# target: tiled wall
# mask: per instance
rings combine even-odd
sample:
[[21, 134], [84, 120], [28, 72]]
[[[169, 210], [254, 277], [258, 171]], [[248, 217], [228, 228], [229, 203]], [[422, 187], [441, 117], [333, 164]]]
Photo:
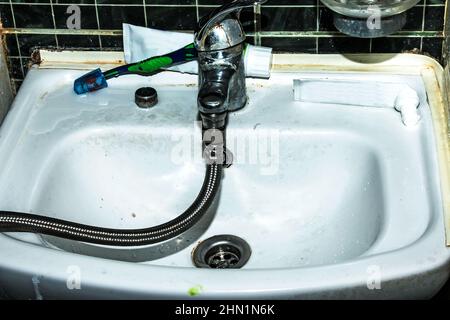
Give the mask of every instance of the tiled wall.
[[[442, 62], [447, 68], [448, 71], [450, 68], [449, 61], [450, 63], [450, 55], [449, 57], [450, 51], [450, 22], [448, 21], [450, 16], [450, 10], [449, 6], [445, 6], [445, 16], [448, 22], [445, 23], [444, 28], [444, 35], [443, 50]], [[450, 123], [450, 118], [449, 120], [449, 125]]]
[[[26, 73], [32, 47], [77, 48], [85, 48], [107, 50], [121, 50], [121, 22], [169, 30], [181, 30], [192, 31], [198, 19], [216, 6], [222, 4], [225, 0], [0, 0], [0, 14], [3, 25], [3, 32], [8, 52], [11, 77], [18, 87]], [[349, 38], [337, 32], [333, 26], [331, 12], [321, 4], [320, 0], [269, 0], [265, 5], [243, 11], [242, 17], [250, 42], [273, 47], [277, 51], [301, 52], [312, 53], [399, 52], [410, 50], [428, 53], [438, 59], [442, 57], [445, 0], [423, 0], [408, 12], [407, 24], [402, 31], [386, 38], [366, 39]], [[67, 20], [72, 13], [66, 13], [69, 6], [77, 4], [81, 12], [81, 29], [68, 29]]]

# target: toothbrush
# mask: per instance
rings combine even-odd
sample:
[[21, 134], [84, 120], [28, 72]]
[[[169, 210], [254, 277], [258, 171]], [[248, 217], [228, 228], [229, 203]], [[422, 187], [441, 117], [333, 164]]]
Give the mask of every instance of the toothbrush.
[[82, 76], [74, 81], [74, 91], [78, 94], [82, 94], [108, 87], [107, 80], [124, 75], [131, 74], [136, 74], [145, 76], [149, 76], [154, 74], [162, 68], [168, 67], [197, 59], [197, 52], [193, 43], [192, 43], [184, 47], [164, 55], [152, 57], [138, 62], [120, 66], [103, 72], [98, 68]]

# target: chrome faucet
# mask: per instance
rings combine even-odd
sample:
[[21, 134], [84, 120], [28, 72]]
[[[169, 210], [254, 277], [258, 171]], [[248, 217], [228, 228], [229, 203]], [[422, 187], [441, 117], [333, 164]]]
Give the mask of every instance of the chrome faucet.
[[221, 128], [225, 126], [226, 118], [229, 111], [234, 111], [244, 107], [247, 99], [246, 91], [244, 63], [243, 56], [245, 33], [239, 19], [240, 12], [243, 8], [266, 2], [268, 0], [235, 0], [218, 8], [200, 20], [195, 35], [194, 44], [198, 52], [199, 74], [198, 109], [205, 129]]

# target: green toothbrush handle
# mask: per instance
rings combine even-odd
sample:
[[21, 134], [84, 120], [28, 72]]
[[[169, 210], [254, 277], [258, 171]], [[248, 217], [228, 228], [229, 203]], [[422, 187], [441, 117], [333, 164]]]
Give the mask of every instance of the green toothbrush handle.
[[151, 75], [160, 70], [161, 68], [168, 67], [178, 64], [194, 60], [197, 58], [197, 52], [193, 44], [190, 44], [180, 49], [165, 55], [153, 57], [135, 63], [124, 65], [104, 72], [105, 79], [109, 79], [123, 75], [128, 74]]
[[173, 61], [170, 56], [157, 56], [159, 57], [154, 57], [143, 61], [136, 64], [128, 67], [128, 71], [131, 73], [139, 73], [150, 74], [155, 72], [164, 67], [168, 67], [168, 66], [172, 65]]

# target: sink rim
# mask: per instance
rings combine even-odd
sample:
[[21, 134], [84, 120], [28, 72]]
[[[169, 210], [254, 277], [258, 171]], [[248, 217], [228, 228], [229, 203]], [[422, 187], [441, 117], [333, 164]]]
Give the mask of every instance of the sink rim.
[[[445, 247], [430, 253], [430, 247], [435, 247], [436, 240], [443, 241], [443, 237], [439, 235], [439, 222], [434, 219], [427, 228], [428, 232], [408, 246], [389, 252], [367, 257], [359, 257], [355, 259], [330, 265], [281, 269], [232, 269], [220, 270], [163, 266], [131, 263], [80, 255], [62, 251], [58, 251], [28, 243], [18, 241], [4, 234], [0, 234], [0, 252], [14, 247], [21, 255], [10, 255], [2, 263], [2, 269], [8, 269], [14, 272], [40, 274], [53, 280], [65, 282], [67, 278], [66, 268], [71, 265], [79, 266], [83, 273], [83, 281], [91, 286], [104, 286], [136, 291], [155, 292], [160, 297], [172, 297], [187, 298], [188, 288], [201, 285], [208, 298], [229, 296], [235, 298], [252, 296], [256, 299], [281, 290], [289, 292], [289, 295], [312, 293], [316, 290], [332, 290], [338, 288], [347, 288], [360, 285], [368, 280], [368, 266], [380, 266], [384, 275], [382, 285], [404, 277], [417, 276], [434, 270], [444, 274], [445, 280], [448, 275], [446, 268], [450, 261], [450, 252]], [[63, 256], [70, 260], [74, 260], [74, 264], [61, 263], [57, 261]], [[426, 252], [422, 257], [415, 257], [416, 261], [412, 263], [411, 258], [418, 251]], [[128, 272], [124, 274], [122, 268], [126, 266]], [[270, 277], [263, 276], [269, 271]], [[216, 277], [217, 272], [221, 272], [220, 277]], [[266, 279], [264, 283], [260, 283], [262, 278]], [[45, 255], [47, 259], [38, 259]]]
[[[193, 268], [179, 268], [150, 265], [126, 265], [146, 277], [147, 281], [131, 276], [127, 280], [133, 282], [134, 289], [157, 292], [163, 296], [178, 295], [184, 298], [189, 285], [202, 284], [207, 292], [211, 297], [225, 295], [229, 295], [234, 297], [251, 292], [253, 296], [263, 296], [268, 293], [274, 294], [283, 289], [292, 293], [311, 292], [317, 290], [350, 287], [354, 285], [359, 285], [365, 281], [367, 275], [359, 270], [372, 263], [391, 261], [390, 265], [382, 265], [388, 275], [388, 280], [441, 269], [450, 262], [450, 251], [445, 247], [436, 247], [436, 243], [443, 242], [443, 217], [433, 211], [424, 233], [418, 239], [407, 246], [394, 251], [356, 259], [332, 265], [286, 269], [270, 269], [270, 278], [263, 285], [256, 282], [268, 269], [254, 270], [221, 270], [224, 274], [221, 281], [217, 282], [212, 273], [218, 270], [200, 270]], [[48, 249], [14, 240], [4, 234], [0, 234], [0, 251], [14, 247], [16, 251], [21, 251], [20, 255], [8, 254], [8, 259], [2, 262], [2, 267], [21, 272], [28, 270], [34, 270], [49, 275], [54, 279], [58, 278], [64, 282], [68, 274], [56, 269], [56, 262], [61, 255], [74, 256], [66, 252], [47, 252], [49, 259], [53, 260], [54, 264], [49, 264], [35, 258]], [[124, 262], [109, 260], [108, 265], [109, 269], [104, 277], [114, 281], [114, 276], [119, 275]], [[83, 270], [99, 259], [94, 257], [76, 256], [77, 262], [84, 265]], [[100, 274], [98, 270], [87, 270], [87, 277], [91, 283], [97, 283], [97, 278]], [[416, 263], [411, 263], [410, 256], [419, 250], [425, 253], [420, 257], [414, 257]], [[329, 274], [332, 268], [336, 272], [332, 275], [338, 279], [330, 279]], [[151, 270], [157, 270], [161, 271], [156, 278]], [[174, 282], [180, 284], [175, 293], [173, 286]], [[25, 256], [29, 264], [21, 265]], [[293, 279], [291, 283], [281, 282], [287, 279]], [[170, 275], [169, 280], [163, 278], [164, 274]], [[198, 276], [206, 272], [207, 277]], [[279, 288], [281, 283], [285, 283], [283, 288]], [[225, 280], [230, 279], [229, 286]], [[339, 272], [342, 277], [336, 277]], [[357, 270], [361, 272], [350, 272]], [[150, 281], [152, 276], [154, 281]]]

